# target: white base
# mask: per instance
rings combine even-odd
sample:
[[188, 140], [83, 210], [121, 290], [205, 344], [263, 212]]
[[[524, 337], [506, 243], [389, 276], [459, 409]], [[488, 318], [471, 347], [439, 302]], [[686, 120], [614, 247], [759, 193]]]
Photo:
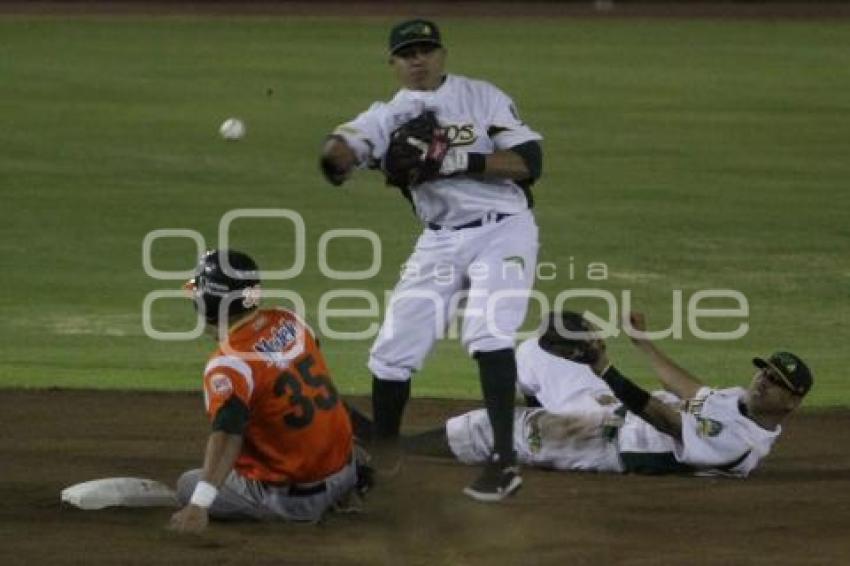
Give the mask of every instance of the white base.
[[136, 507], [178, 507], [176, 493], [164, 484], [150, 479], [132, 478], [105, 478], [77, 484], [61, 490], [61, 502], [86, 510], [95, 510], [113, 506]]

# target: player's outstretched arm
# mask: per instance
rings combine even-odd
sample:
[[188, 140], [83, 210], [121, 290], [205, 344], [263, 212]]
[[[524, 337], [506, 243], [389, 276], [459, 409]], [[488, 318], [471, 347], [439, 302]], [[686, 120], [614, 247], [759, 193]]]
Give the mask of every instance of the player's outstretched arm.
[[682, 438], [682, 417], [679, 411], [663, 403], [623, 375], [609, 362], [606, 352], [602, 350], [599, 356], [591, 365], [593, 372], [607, 384], [617, 398], [631, 412], [637, 415], [658, 430], [679, 440]]
[[327, 139], [321, 151], [319, 164], [321, 170], [327, 181], [335, 186], [338, 186], [345, 182], [350, 176], [357, 163], [356, 154], [340, 135], [331, 135]]
[[231, 434], [221, 430], [216, 430], [208, 437], [202, 474], [190, 501], [186, 506], [171, 517], [170, 528], [175, 531], [183, 533], [200, 533], [205, 529], [208, 523], [208, 509], [217, 495], [217, 491], [232, 469], [242, 447], [242, 434]]
[[[630, 335], [632, 342], [639, 350], [645, 354], [665, 389], [671, 392], [680, 398], [686, 400], [695, 397], [700, 388], [704, 386], [702, 381], [674, 362], [647, 338], [639, 335], [635, 336]], [[647, 330], [645, 315], [639, 312], [629, 312], [629, 319], [631, 328], [641, 333]]]

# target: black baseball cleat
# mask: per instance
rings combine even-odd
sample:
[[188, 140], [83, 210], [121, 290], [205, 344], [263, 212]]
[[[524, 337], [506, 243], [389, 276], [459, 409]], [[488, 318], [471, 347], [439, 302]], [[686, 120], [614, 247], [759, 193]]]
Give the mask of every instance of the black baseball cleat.
[[516, 493], [522, 485], [522, 479], [517, 465], [511, 465], [505, 466], [496, 461], [487, 464], [479, 477], [470, 485], [462, 490], [466, 495], [480, 502], [498, 502]]

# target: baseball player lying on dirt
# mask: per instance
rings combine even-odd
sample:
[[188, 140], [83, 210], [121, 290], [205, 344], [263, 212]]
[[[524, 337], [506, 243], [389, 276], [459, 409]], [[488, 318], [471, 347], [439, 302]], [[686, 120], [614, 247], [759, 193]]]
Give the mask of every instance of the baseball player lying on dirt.
[[[783, 420], [798, 407], [813, 384], [812, 373], [798, 357], [786, 352], [777, 352], [767, 359], [755, 358], [756, 373], [748, 387], [713, 389], [674, 363], [651, 342], [637, 335], [631, 341], [646, 355], [666, 391], [648, 393], [619, 372], [608, 360], [604, 342], [594, 337], [590, 325], [574, 312], [552, 316], [544, 332], [533, 346], [526, 343], [519, 347], [520, 387], [535, 406], [516, 409], [514, 442], [520, 461], [527, 465], [563, 470], [657, 474], [668, 473], [719, 474], [745, 478], [769, 452], [780, 433]], [[481, 463], [490, 453], [492, 441], [486, 411], [476, 410], [447, 420], [445, 428], [406, 438], [408, 452], [429, 455], [450, 455], [467, 464]], [[629, 322], [636, 331], [646, 330], [644, 315], [632, 312]], [[573, 334], [552, 331], [559, 316], [563, 327]], [[572, 339], [576, 332], [584, 332], [586, 338]]]

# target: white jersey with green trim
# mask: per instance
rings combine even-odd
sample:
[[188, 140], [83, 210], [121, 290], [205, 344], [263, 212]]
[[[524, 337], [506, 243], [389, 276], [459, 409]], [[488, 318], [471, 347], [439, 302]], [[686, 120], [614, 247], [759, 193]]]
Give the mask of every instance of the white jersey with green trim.
[[552, 413], [570, 413], [576, 400], [587, 394], [595, 398], [602, 396], [614, 397], [606, 383], [594, 374], [588, 365], [574, 362], [547, 352], [539, 346], [538, 338], [534, 337], [526, 340], [519, 345], [516, 351], [517, 373], [518, 377], [517, 386], [521, 394], [535, 397], [543, 408]]
[[[782, 429], [765, 430], [741, 412], [740, 404], [745, 393], [743, 388], [713, 389], [703, 386], [693, 400], [684, 403], [669, 392], [658, 391], [653, 393], [656, 398], [679, 407], [682, 414], [682, 442], [659, 431], [638, 416], [585, 393], [571, 400], [560, 415], [541, 409], [517, 409], [515, 413], [515, 447], [520, 461], [527, 465], [564, 470], [586, 470], [604, 472], [667, 473], [689, 473], [746, 477], [769, 452]], [[445, 425], [450, 449], [461, 462], [473, 464], [485, 462], [492, 449], [492, 433], [485, 410], [477, 410], [449, 419]]]
[[[743, 413], [742, 407], [746, 391], [739, 387], [720, 389], [702, 387], [692, 399], [683, 403], [676, 397], [668, 393], [659, 393], [655, 395], [666, 401], [680, 406], [682, 418], [682, 441], [678, 442], [668, 435], [661, 433], [634, 414], [628, 413], [618, 435], [618, 447], [626, 463], [630, 454], [658, 454], [671, 453], [677, 462], [703, 475], [719, 474], [746, 477], [768, 453], [781, 432], [781, 426], [772, 431], [764, 429]], [[645, 461], [638, 461], [638, 465], [646, 465]]]
[[[373, 166], [382, 160], [388, 148], [392, 132], [404, 123], [428, 110], [434, 111], [439, 123], [447, 128], [451, 146], [471, 152], [488, 154], [527, 142], [541, 140], [541, 135], [532, 130], [519, 118], [513, 101], [503, 92], [488, 82], [449, 74], [435, 91], [399, 90], [388, 103], [377, 102], [353, 120], [337, 127], [334, 134], [342, 137], [354, 152], [361, 167]], [[410, 193], [417, 213], [423, 222], [455, 227], [479, 219], [490, 213], [517, 214], [528, 208], [528, 200], [522, 188], [514, 181], [503, 178], [485, 178], [461, 175], [434, 179], [416, 186]]]

